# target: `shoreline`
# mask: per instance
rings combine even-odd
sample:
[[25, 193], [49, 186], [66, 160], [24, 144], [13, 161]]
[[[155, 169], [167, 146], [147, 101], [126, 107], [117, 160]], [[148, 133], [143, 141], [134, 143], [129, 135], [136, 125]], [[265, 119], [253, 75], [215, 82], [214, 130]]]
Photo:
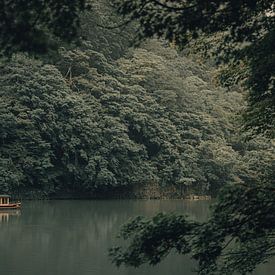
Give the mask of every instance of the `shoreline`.
[[36, 194], [34, 195], [11, 195], [12, 200], [15, 201], [24, 201], [45, 200], [142, 200], [164, 200], [162, 201], [168, 200], [172, 200], [193, 201], [201, 201], [212, 200], [213, 198], [212, 196], [208, 195], [189, 195], [181, 197], [149, 197], [138, 197], [134, 196], [124, 197], [119, 197], [115, 196], [111, 197], [110, 196], [106, 197], [102, 196], [84, 196], [86, 195], [79, 196], [75, 195], [67, 196], [40, 196]]

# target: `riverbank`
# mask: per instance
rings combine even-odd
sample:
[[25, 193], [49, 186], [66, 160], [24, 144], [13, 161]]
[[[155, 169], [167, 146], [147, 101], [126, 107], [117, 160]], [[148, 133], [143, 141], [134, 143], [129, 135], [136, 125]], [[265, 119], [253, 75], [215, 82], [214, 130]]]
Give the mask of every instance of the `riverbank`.
[[75, 190], [61, 190], [57, 192], [53, 193], [48, 192], [41, 190], [25, 190], [11, 194], [14, 199], [19, 200], [36, 200], [59, 199], [141, 199], [154, 200], [158, 199], [167, 200], [172, 199], [195, 200], [211, 200], [211, 195], [192, 189], [185, 189], [174, 185], [164, 186], [160, 186], [157, 184], [151, 183], [153, 184], [148, 184], [132, 186], [123, 186], [112, 188], [99, 189], [87, 192], [83, 192]]

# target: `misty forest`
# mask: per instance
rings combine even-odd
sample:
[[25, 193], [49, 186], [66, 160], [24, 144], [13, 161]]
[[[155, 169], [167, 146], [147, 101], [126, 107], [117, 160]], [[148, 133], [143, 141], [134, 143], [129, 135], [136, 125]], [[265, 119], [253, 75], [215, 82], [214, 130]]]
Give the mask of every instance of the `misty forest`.
[[[193, 1], [167, 0], [84, 0], [62, 1], [30, 0], [11, 1], [1, 0], [0, 5], [0, 194], [0, 274], [26, 275], [39, 274], [120, 275], [133, 274], [153, 275], [184, 274], [239, 274], [272, 275], [275, 268], [275, 12], [275, 1], [243, 0]], [[20, 201], [16, 210], [8, 210], [5, 198]]]

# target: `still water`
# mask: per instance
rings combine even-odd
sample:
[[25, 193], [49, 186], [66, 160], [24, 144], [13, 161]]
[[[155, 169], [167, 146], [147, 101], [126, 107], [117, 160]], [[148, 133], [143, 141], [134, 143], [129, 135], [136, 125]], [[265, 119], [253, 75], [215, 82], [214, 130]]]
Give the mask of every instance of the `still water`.
[[[111, 200], [105, 201], [69, 201], [40, 201], [24, 202], [22, 210], [13, 212], [0, 212], [0, 275], [131, 275], [192, 275], [195, 267], [194, 263], [184, 256], [170, 255], [166, 260], [156, 267], [144, 266], [138, 269], [130, 268], [122, 268], [118, 269], [110, 263], [107, 253], [109, 247], [116, 242], [116, 236], [121, 225], [131, 217], [139, 215], [151, 216], [159, 212], [175, 212], [188, 214], [192, 218], [200, 221], [207, 219], [209, 212], [209, 201], [182, 201], [178, 200], [164, 201], [139, 201], [131, 200], [115, 201]], [[275, 275], [275, 262], [261, 267], [253, 274], [258, 275]]]

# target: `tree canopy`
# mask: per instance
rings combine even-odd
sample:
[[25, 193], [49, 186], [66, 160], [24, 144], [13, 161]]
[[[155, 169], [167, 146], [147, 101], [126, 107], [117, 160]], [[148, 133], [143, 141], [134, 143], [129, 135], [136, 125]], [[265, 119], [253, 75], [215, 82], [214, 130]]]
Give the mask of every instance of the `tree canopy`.
[[[237, 168], [238, 177], [233, 177], [220, 194], [209, 221], [205, 223], [196, 223], [181, 215], [170, 215], [160, 214], [151, 219], [139, 217], [131, 221], [123, 227], [120, 236], [130, 244], [126, 247], [115, 247], [109, 252], [113, 260], [118, 266], [122, 264], [138, 266], [144, 263], [156, 264], [173, 250], [181, 254], [190, 254], [193, 259], [198, 260], [198, 274], [233, 274], [237, 271], [242, 274], [246, 274], [254, 270], [257, 265], [266, 261], [275, 254], [274, 237], [275, 224], [274, 219], [274, 144], [269, 147], [261, 147], [260, 143], [256, 142], [258, 149], [262, 151], [262, 156], [256, 157], [255, 152], [255, 140], [252, 146], [243, 156], [245, 160], [245, 165], [239, 164]], [[255, 134], [262, 133], [274, 139], [275, 119], [275, 107], [274, 70], [275, 66], [274, 51], [274, 32], [275, 28], [274, 1], [158, 1], [153, 0], [143, 1], [117, 0], [117, 11], [126, 18], [126, 23], [130, 21], [136, 21], [140, 24], [137, 32], [139, 41], [144, 38], [157, 36], [165, 38], [182, 49], [192, 46], [197, 47], [203, 52], [213, 53], [217, 62], [224, 61], [227, 65], [226, 70], [222, 69], [221, 78], [230, 88], [230, 83], [242, 82], [248, 90], [247, 105], [244, 115], [246, 129]], [[203, 154], [207, 157], [205, 162], [201, 162], [199, 167], [207, 165], [209, 158], [207, 151], [210, 147], [208, 143]], [[216, 179], [222, 178], [222, 172]], [[219, 170], [215, 166], [214, 171]], [[223, 165], [227, 162], [222, 160]], [[260, 159], [261, 165], [257, 164]]]
[[44, 53], [53, 47], [57, 48], [56, 39], [58, 39], [69, 41], [76, 37], [80, 21], [80, 13], [88, 8], [88, 1], [84, 0], [74, 0], [68, 1], [64, 0], [60, 1], [50, 0], [24, 0], [16, 1], [0, 0], [0, 45], [1, 49], [0, 53], [11, 54], [18, 51], [22, 51], [36, 53]]
[[252, 130], [255, 133], [264, 133], [274, 138], [275, 120], [275, 92], [274, 87], [275, 61], [274, 57], [275, 29], [275, 2], [267, 0], [265, 1], [259, 0], [233, 1], [229, 0], [209, 1], [200, 0], [188, 1], [150, 0], [146, 1], [140, 0], [135, 1], [127, 0], [117, 0], [116, 2], [118, 12], [126, 18], [126, 22], [133, 20], [137, 21], [139, 25], [137, 32], [138, 39], [157, 36], [165, 38], [177, 44], [182, 48], [196, 40], [204, 39], [208, 38], [204, 44], [203, 50], [214, 51], [215, 58], [234, 65], [235, 70], [241, 62], [245, 65], [240, 69], [247, 71], [245, 79], [245, 84], [249, 91], [248, 99], [248, 106], [244, 117], [246, 122], [246, 129]]
[[275, 204], [274, 195], [274, 173], [275, 169], [274, 147], [261, 149], [262, 155], [258, 158], [253, 150], [245, 156], [246, 164], [241, 173], [242, 182], [238, 181], [228, 185], [222, 189], [212, 210], [212, 214], [209, 220], [203, 223], [194, 222], [184, 215], [166, 214], [161, 213], [152, 218], [137, 217], [124, 225], [120, 233], [122, 239], [127, 240], [128, 247], [114, 247], [109, 251], [114, 263], [119, 266], [123, 264], [137, 267], [145, 263], [155, 265], [162, 260], [172, 251], [182, 254], [187, 254], [198, 263], [197, 274], [233, 274], [237, 272], [241, 274], [247, 274], [253, 271], [257, 265], [267, 261], [275, 255], [274, 229], [275, 223], [274, 208]]
[[152, 41], [141, 48], [129, 51], [127, 56], [122, 57], [115, 61], [110, 61], [101, 53], [94, 50], [93, 44], [87, 43], [72, 50], [60, 49], [60, 56], [54, 65], [46, 64], [23, 55], [16, 56], [0, 66], [1, 76], [1, 143], [2, 175], [1, 188], [2, 192], [30, 189], [40, 190], [47, 194], [55, 193], [61, 189], [88, 192], [97, 189], [136, 185], [153, 182], [161, 186], [173, 185], [180, 189], [192, 188], [202, 193], [215, 191], [238, 175], [236, 168], [242, 160], [240, 152], [235, 148], [234, 133], [236, 124], [233, 120], [234, 112], [240, 109], [242, 99], [237, 92], [229, 94], [211, 84], [211, 69], [197, 65], [192, 61], [181, 56], [173, 49], [161, 42]]
[[[47, 196], [66, 191], [90, 194], [145, 184], [161, 186], [170, 186], [186, 191], [215, 194], [223, 187], [209, 221], [204, 223], [193, 222], [181, 215], [170, 215], [160, 214], [152, 219], [137, 218], [123, 227], [121, 237], [130, 241], [127, 250], [117, 247], [110, 251], [116, 265], [126, 264], [137, 266], [144, 263], [156, 264], [172, 250], [182, 254], [188, 253], [199, 262], [199, 274], [233, 274], [235, 270], [245, 274], [274, 255], [274, 155], [274, 141], [259, 136], [247, 141], [247, 134], [240, 134], [240, 113], [245, 112], [247, 129], [274, 137], [274, 9], [273, 1], [189, 1], [121, 0], [114, 2], [118, 12], [127, 17], [127, 23], [133, 20], [139, 21], [138, 38], [160, 36], [173, 42], [152, 39], [134, 49], [128, 48], [136, 25], [130, 25], [125, 28], [106, 1], [91, 1], [91, 10], [87, 10], [86, 1], [1, 1], [0, 42], [4, 56], [9, 56], [9, 60], [0, 60], [0, 191], [13, 193], [34, 192]], [[215, 53], [219, 60], [227, 61], [227, 67], [223, 67], [220, 82], [228, 86], [229, 92], [216, 84], [216, 70], [209, 63], [199, 64], [175, 49], [175, 45], [181, 47], [188, 44], [193, 49], [205, 50]], [[25, 53], [42, 53], [48, 50], [55, 47], [54, 60], [46, 55], [38, 60]], [[248, 98], [231, 84], [239, 80], [243, 81], [249, 90]], [[82, 37], [77, 45], [66, 47], [63, 41], [76, 37], [77, 32]], [[107, 21], [112, 28], [103, 28]]]

